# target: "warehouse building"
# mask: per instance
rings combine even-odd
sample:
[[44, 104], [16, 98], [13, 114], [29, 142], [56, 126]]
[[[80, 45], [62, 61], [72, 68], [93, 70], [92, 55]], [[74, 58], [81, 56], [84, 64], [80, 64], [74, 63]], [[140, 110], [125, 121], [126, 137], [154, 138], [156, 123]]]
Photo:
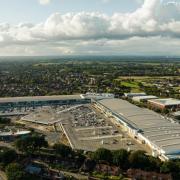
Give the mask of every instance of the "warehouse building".
[[146, 93], [142, 92], [143, 93], [124, 93], [124, 96], [128, 98], [132, 98], [138, 96], [146, 96]]
[[140, 108], [126, 101], [119, 99], [106, 99], [95, 102], [95, 106], [98, 108], [103, 112], [104, 112], [107, 117], [114, 118], [116, 122], [120, 125], [127, 131], [130, 136], [143, 144], [151, 148], [153, 156], [158, 156], [163, 160], [167, 160], [176, 158], [180, 158], [180, 125], [178, 124], [172, 123], [160, 115], [150, 110], [146, 109]]
[[12, 141], [19, 137], [21, 137], [29, 135], [31, 132], [32, 131], [23, 130], [19, 130], [15, 131], [9, 130], [11, 131], [0, 131], [0, 140], [3, 141]]
[[18, 97], [4, 98], [0, 98], [0, 111], [9, 111], [14, 109], [15, 108], [21, 109], [22, 108], [32, 108], [46, 106], [66, 105], [71, 104], [83, 104], [90, 103], [91, 101], [91, 99], [85, 98], [84, 99], [79, 96], [81, 95], [61, 95], [57, 96], [43, 96], [25, 97]]
[[131, 99], [135, 102], [147, 102], [149, 100], [153, 99], [157, 99], [158, 97], [150, 95], [146, 96], [136, 96]]
[[169, 98], [165, 99], [158, 99], [148, 100], [148, 104], [155, 109], [161, 109], [159, 110], [168, 109], [175, 110], [180, 109], [180, 100]]
[[87, 99], [99, 100], [104, 99], [110, 99], [115, 97], [114, 94], [108, 93], [93, 93], [87, 92], [89, 93], [79, 95], [82, 97], [80, 98]]

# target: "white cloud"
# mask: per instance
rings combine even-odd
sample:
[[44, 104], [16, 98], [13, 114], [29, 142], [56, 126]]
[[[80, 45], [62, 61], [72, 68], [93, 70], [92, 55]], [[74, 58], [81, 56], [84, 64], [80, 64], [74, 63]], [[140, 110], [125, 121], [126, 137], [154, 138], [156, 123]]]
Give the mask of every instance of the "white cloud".
[[[113, 53], [117, 52], [123, 54], [122, 50], [128, 53], [130, 49], [133, 53], [142, 53], [144, 50], [144, 53], [150, 52], [154, 50], [156, 53], [164, 51], [163, 44], [169, 43], [179, 45], [180, 29], [180, 11], [178, 3], [161, 3], [160, 0], [145, 0], [141, 7], [131, 13], [115, 13], [111, 16], [105, 14], [94, 12], [89, 13], [85, 12], [61, 14], [57, 13], [53, 14], [44, 22], [37, 24], [29, 24], [21, 23], [17, 25], [11, 25], [4, 23], [0, 25], [0, 45], [1, 49], [0, 53], [1, 55], [4, 47], [6, 53], [9, 47], [14, 46], [18, 53], [21, 48], [24, 53], [35, 54], [51, 53], [58, 54], [58, 52], [61, 54], [77, 54], [82, 52], [81, 49], [85, 53], [100, 53], [104, 54], [104, 51]], [[179, 54], [176, 47], [169, 47], [169, 50], [173, 50], [172, 53]], [[148, 49], [153, 41], [153, 45], [149, 51]], [[163, 42], [160, 49], [159, 46], [160, 42]], [[168, 53], [168, 48], [167, 50], [163, 53]], [[84, 50], [81, 46], [84, 46]], [[169, 41], [166, 43], [165, 40]]]
[[142, 4], [144, 1], [145, 0], [135, 0], [137, 3]]
[[39, 0], [39, 3], [42, 5], [46, 5], [50, 3], [52, 1], [50, 0]]
[[102, 0], [103, 3], [108, 3], [112, 0]]

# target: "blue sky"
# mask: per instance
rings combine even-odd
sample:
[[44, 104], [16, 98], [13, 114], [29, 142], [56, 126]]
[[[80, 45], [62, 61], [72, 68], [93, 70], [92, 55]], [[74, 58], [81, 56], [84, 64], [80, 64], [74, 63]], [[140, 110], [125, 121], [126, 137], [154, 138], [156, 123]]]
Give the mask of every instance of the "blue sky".
[[130, 12], [135, 10], [139, 5], [136, 0], [110, 0], [109, 2], [104, 0], [52, 0], [49, 4], [45, 5], [41, 5], [38, 0], [0, 0], [0, 21], [3, 22], [13, 23], [26, 22], [30, 22], [35, 23], [40, 22], [46, 19], [52, 14], [55, 12], [59, 12], [63, 14], [69, 12], [79, 12], [81, 11], [92, 12], [96, 11], [109, 14], [113, 14], [115, 12]]
[[12, 55], [34, 55], [107, 55], [157, 55], [180, 56], [180, 0], [95, 0], [0, 0], [0, 56]]

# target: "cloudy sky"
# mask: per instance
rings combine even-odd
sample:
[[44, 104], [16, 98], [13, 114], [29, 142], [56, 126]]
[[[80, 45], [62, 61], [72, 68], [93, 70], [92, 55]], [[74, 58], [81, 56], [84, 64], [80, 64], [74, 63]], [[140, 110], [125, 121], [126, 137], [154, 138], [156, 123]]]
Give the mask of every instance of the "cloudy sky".
[[180, 0], [0, 0], [0, 56], [18, 55], [157, 55], [180, 56]]

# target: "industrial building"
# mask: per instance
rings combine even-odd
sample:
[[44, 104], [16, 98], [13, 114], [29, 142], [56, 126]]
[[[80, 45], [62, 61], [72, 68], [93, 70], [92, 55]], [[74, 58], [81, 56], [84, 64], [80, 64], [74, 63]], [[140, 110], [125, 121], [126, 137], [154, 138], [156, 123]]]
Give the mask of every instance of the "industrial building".
[[115, 97], [114, 94], [108, 93], [91, 93], [87, 92], [89, 93], [79, 95], [84, 99], [92, 99], [97, 100], [106, 99], [110, 99]]
[[43, 96], [25, 97], [18, 97], [4, 98], [0, 98], [0, 111], [9, 111], [14, 109], [15, 108], [19, 109], [24, 108], [32, 108], [44, 106], [54, 106], [58, 105], [77, 104], [83, 104], [90, 103], [91, 101], [91, 99], [85, 98], [84, 99], [79, 96], [81, 95], [60, 95], [58, 96]]
[[19, 109], [24, 108], [32, 108], [46, 106], [66, 105], [71, 104], [69, 105], [84, 104], [91, 103], [91, 101], [92, 99], [97, 100], [101, 99], [114, 98], [114, 94], [106, 93], [98, 93], [100, 94], [94, 93], [85, 93], [87, 94], [77, 95], [65, 95], [47, 96], [36, 96], [30, 97], [32, 96], [26, 97], [16, 97], [0, 98], [0, 111], [10, 111], [14, 109], [15, 108]]
[[3, 141], [11, 141], [18, 137], [20, 137], [28, 135], [32, 132], [31, 131], [25, 130], [19, 130], [15, 131], [9, 130], [11, 131], [0, 131], [0, 140]]
[[126, 97], [131, 98], [138, 96], [146, 96], [146, 93], [142, 92], [143, 93], [124, 93], [125, 98]]
[[152, 151], [152, 155], [157, 156], [164, 160], [172, 159], [176, 158], [180, 158], [180, 125], [178, 124], [172, 123], [167, 119], [156, 113], [150, 110], [138, 107], [124, 100], [118, 99], [106, 99], [95, 102], [95, 106], [103, 112], [107, 117], [112, 118], [123, 128], [127, 131], [130, 136], [146, 146], [148, 146]]
[[149, 100], [153, 99], [157, 99], [158, 97], [150, 95], [146, 96], [136, 96], [131, 99], [135, 102], [147, 102]]
[[173, 110], [180, 109], [180, 100], [169, 98], [165, 99], [158, 99], [148, 100], [148, 104], [152, 107], [156, 109], [161, 109], [159, 110], [167, 109], [171, 109]]

